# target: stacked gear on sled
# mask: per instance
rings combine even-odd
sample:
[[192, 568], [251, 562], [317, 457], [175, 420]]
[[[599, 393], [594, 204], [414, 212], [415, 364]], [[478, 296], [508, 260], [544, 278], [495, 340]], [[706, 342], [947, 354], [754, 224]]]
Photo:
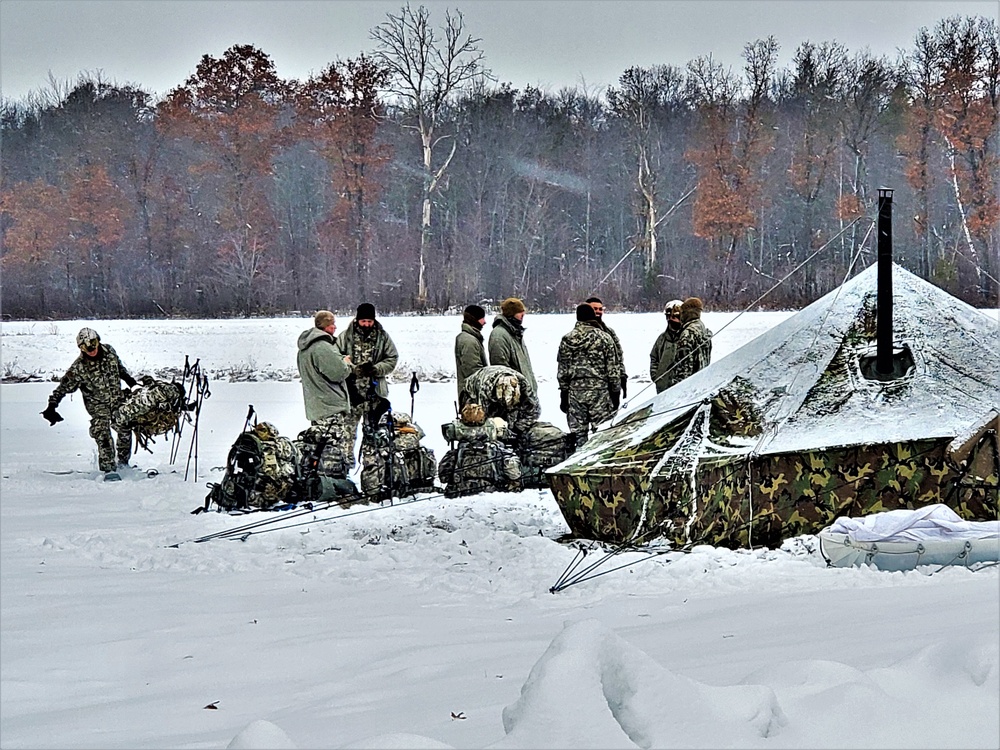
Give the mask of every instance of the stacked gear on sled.
[[177, 428], [182, 415], [189, 407], [186, 401], [184, 386], [180, 383], [155, 379], [151, 376], [143, 375], [136, 388], [130, 392], [123, 403], [112, 414], [111, 423], [116, 432], [132, 431], [139, 446], [149, 451], [148, 445], [155, 436], [164, 435]]
[[433, 450], [419, 444], [425, 433], [406, 412], [396, 412], [389, 409], [381, 413], [373, 426], [367, 422], [363, 425], [363, 438], [361, 448], [362, 471], [360, 479], [362, 491], [366, 498], [382, 500], [393, 496], [399, 497], [433, 489], [436, 472], [436, 462]]
[[483, 407], [475, 403], [467, 403], [462, 409], [460, 419], [442, 425], [442, 433], [451, 446], [442, 458], [438, 470], [438, 476], [445, 485], [445, 497], [455, 497], [490, 491], [517, 491], [522, 489], [522, 466], [517, 454], [505, 444], [504, 440], [510, 438], [507, 424], [503, 419], [496, 417], [487, 418]]
[[259, 422], [251, 429], [246, 430], [238, 436], [228, 454], [225, 473], [220, 483], [209, 483], [210, 492], [206, 499], [206, 509], [212, 502], [223, 511], [265, 509], [293, 502], [294, 491], [299, 483], [299, 452], [291, 440], [278, 434], [277, 430], [270, 422]]
[[311, 443], [303, 443], [303, 437], [309, 430], [303, 431], [295, 441], [281, 435], [271, 422], [259, 422], [239, 435], [230, 450], [221, 482], [208, 484], [210, 489], [203, 510], [208, 510], [213, 503], [220, 511], [266, 510], [307, 502], [323, 502], [356, 499], [358, 495], [356, 488], [343, 472], [333, 475], [317, 471], [316, 464], [303, 457], [303, 448], [315, 448]]
[[576, 435], [562, 431], [559, 427], [547, 422], [536, 422], [532, 427], [521, 435], [517, 445], [518, 454], [522, 462], [523, 474], [523, 484], [525, 488], [548, 488], [545, 470], [560, 463], [569, 457], [575, 451]]
[[293, 442], [298, 452], [299, 483], [296, 495], [309, 502], [319, 502], [336, 501], [344, 506], [360, 499], [356, 486], [348, 477], [351, 467], [350, 459], [345, 453], [338, 435], [334, 434], [336, 426], [332, 424], [326, 426], [314, 424], [301, 431]]

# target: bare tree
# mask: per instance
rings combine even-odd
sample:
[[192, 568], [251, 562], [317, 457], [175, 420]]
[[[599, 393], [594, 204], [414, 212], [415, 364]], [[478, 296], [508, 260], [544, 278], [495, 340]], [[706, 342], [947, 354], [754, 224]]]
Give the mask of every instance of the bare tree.
[[647, 275], [657, 273], [657, 227], [661, 219], [658, 210], [657, 171], [655, 167], [654, 141], [656, 130], [652, 124], [659, 112], [677, 107], [683, 95], [683, 77], [680, 70], [671, 66], [659, 65], [651, 68], [630, 67], [619, 77], [619, 88], [608, 88], [607, 97], [611, 111], [625, 122], [637, 164], [636, 185], [639, 201], [639, 232], [635, 244], [642, 252], [644, 270]]
[[[445, 21], [440, 30], [441, 37], [430, 24], [429, 12], [423, 5], [414, 10], [407, 3], [398, 15], [388, 14], [388, 19], [371, 31], [371, 36], [379, 45], [374, 58], [389, 71], [391, 78], [388, 91], [400, 98], [414, 120], [404, 125], [417, 131], [421, 140], [423, 180], [421, 230], [416, 301], [419, 306], [426, 305], [428, 298], [426, 263], [431, 236], [431, 211], [433, 198], [457, 148], [457, 140], [450, 134], [439, 134], [438, 127], [449, 101], [476, 77], [489, 75], [482, 65], [483, 54], [477, 45], [481, 40], [466, 33], [462, 14], [458, 11], [445, 13]], [[446, 156], [436, 158], [435, 149], [446, 139], [451, 143]]]

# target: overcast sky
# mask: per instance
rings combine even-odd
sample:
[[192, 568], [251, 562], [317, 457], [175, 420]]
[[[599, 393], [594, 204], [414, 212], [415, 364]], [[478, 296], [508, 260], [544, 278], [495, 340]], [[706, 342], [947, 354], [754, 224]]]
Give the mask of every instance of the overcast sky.
[[[626, 68], [664, 63], [681, 66], [698, 56], [709, 55], [741, 72], [743, 44], [773, 35], [781, 45], [780, 62], [784, 65], [801, 42], [839, 41], [852, 52], [866, 48], [895, 57], [896, 49], [910, 47], [916, 31], [950, 15], [998, 17], [999, 0], [460, 0], [453, 2], [424, 0], [436, 27], [448, 8], [463, 12], [468, 30], [478, 38], [494, 76], [519, 88], [532, 84], [554, 92], [563, 87], [587, 88], [595, 94], [614, 83]], [[81, 72], [99, 73], [108, 81], [134, 84], [161, 96], [191, 75], [202, 55], [219, 56], [233, 44], [253, 44], [271, 56], [280, 76], [303, 80], [336, 59], [351, 58], [374, 47], [368, 31], [403, 6], [403, 0], [0, 0], [0, 94], [16, 100], [35, 90], [48, 88], [50, 76], [61, 84], [74, 81]]]

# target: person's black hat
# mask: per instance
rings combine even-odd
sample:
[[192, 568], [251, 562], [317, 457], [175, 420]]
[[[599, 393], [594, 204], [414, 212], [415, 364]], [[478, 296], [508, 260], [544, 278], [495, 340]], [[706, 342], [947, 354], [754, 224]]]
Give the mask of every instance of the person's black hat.
[[464, 309], [464, 315], [467, 317], [477, 321], [486, 317], [486, 312], [484, 308], [479, 305], [471, 304]]
[[581, 322], [597, 320], [597, 316], [596, 313], [591, 305], [585, 303], [579, 305], [576, 309], [576, 319]]
[[366, 302], [359, 305], [356, 312], [355, 320], [376, 320], [376, 311], [374, 305]]

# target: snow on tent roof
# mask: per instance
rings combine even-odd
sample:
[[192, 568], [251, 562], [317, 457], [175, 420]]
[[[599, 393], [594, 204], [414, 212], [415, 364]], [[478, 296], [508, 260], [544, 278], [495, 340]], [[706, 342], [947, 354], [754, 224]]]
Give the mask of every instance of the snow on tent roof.
[[638, 444], [709, 399], [739, 376], [753, 385], [756, 405], [760, 410], [764, 429], [754, 448], [760, 455], [859, 444], [872, 444], [956, 436], [1000, 404], [1000, 325], [983, 313], [893, 263], [893, 348], [909, 347], [915, 366], [901, 379], [885, 382], [864, 379], [858, 364], [858, 356], [875, 354], [874, 330], [874, 314], [877, 291], [877, 266], [872, 266], [786, 320], [711, 365], [614, 419], [611, 427], [598, 432], [585, 447], [551, 471], [597, 464], [609, 449]]

